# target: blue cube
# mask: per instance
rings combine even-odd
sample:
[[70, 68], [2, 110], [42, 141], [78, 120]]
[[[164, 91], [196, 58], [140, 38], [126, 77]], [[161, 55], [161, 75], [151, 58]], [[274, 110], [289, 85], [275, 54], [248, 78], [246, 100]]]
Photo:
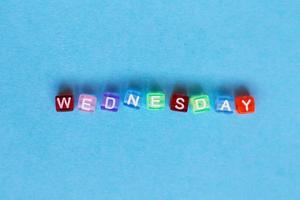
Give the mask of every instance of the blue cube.
[[119, 94], [107, 92], [106, 91], [103, 95], [103, 97], [101, 105], [101, 109], [104, 110], [113, 112], [117, 112], [118, 111], [119, 103], [119, 98], [120, 98]]
[[139, 109], [141, 104], [141, 101], [142, 97], [141, 92], [133, 90], [127, 90], [124, 100], [124, 105], [132, 108]]
[[215, 102], [216, 110], [218, 112], [226, 113], [230, 113], [229, 114], [234, 112], [234, 98], [231, 96], [220, 96], [218, 97], [217, 98]]

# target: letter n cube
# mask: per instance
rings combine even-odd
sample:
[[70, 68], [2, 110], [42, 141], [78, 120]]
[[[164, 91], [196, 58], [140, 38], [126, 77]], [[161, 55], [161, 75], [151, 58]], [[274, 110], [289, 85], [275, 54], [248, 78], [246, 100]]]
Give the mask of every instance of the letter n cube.
[[141, 100], [142, 97], [141, 92], [133, 90], [128, 90], [126, 93], [124, 100], [124, 105], [132, 108], [138, 109], [140, 108]]

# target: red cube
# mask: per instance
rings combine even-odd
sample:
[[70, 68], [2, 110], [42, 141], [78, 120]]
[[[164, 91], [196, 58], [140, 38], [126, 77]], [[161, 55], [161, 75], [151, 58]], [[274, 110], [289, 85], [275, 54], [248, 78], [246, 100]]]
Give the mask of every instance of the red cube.
[[178, 94], [174, 93], [171, 98], [170, 103], [170, 109], [174, 111], [182, 112], [186, 112], [188, 111], [189, 97], [183, 94]]
[[74, 100], [73, 95], [59, 95], [55, 97], [56, 111], [58, 112], [62, 112], [73, 111], [74, 107]]
[[239, 96], [235, 97], [235, 99], [236, 109], [239, 114], [246, 114], [255, 112], [255, 101], [254, 97], [250, 96]]

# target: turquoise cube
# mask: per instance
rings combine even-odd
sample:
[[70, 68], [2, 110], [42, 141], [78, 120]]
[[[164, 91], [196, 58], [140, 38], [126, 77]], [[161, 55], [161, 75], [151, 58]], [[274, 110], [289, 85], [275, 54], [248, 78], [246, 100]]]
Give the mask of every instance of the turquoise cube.
[[155, 93], [149, 92], [151, 93], [147, 93], [147, 109], [150, 110], [161, 110], [165, 109], [165, 98], [166, 98], [164, 93], [160, 92], [153, 92]]
[[216, 98], [215, 105], [216, 111], [220, 113], [226, 113], [230, 114], [234, 112], [234, 100], [232, 96], [220, 96]]
[[126, 94], [125, 95], [124, 102], [123, 102], [125, 106], [136, 109], [140, 109], [142, 96], [141, 93], [141, 92], [133, 90], [127, 90]]
[[204, 94], [200, 95], [195, 95], [190, 98], [190, 105], [191, 103], [193, 113], [195, 114], [209, 112], [210, 110], [210, 103], [209, 96]]

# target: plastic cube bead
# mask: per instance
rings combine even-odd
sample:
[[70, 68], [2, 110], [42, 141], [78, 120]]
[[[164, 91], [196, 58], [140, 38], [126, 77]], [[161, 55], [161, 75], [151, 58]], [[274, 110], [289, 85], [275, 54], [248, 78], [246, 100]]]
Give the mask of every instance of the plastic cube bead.
[[73, 111], [74, 107], [74, 99], [73, 95], [59, 95], [55, 97], [56, 111], [59, 112], [64, 112]]
[[96, 110], [97, 98], [95, 96], [86, 94], [82, 94], [79, 96], [78, 103], [78, 108], [80, 111], [87, 112], [94, 112]]
[[239, 114], [245, 114], [254, 113], [255, 111], [255, 101], [254, 97], [250, 96], [238, 96], [235, 98], [236, 110]]
[[117, 112], [118, 110], [119, 104], [119, 100], [120, 98], [118, 94], [114, 93], [107, 92], [103, 94], [103, 97], [101, 105], [101, 109], [104, 110], [113, 112]]
[[190, 98], [190, 102], [192, 106], [192, 110], [195, 114], [200, 113], [202, 113], [210, 111], [210, 103], [209, 96], [207, 95], [195, 95]]
[[147, 109], [150, 110], [163, 110], [165, 107], [165, 94], [163, 93], [158, 92], [156, 93], [148, 93], [147, 96]]
[[124, 102], [123, 102], [125, 106], [131, 107], [132, 108], [139, 109], [140, 107], [142, 96], [140, 92], [138, 91], [132, 90], [128, 90], [125, 95]]
[[217, 98], [215, 102], [216, 110], [216, 111], [222, 113], [229, 113], [229, 114], [234, 112], [234, 100], [232, 96], [220, 96], [218, 97]]
[[185, 95], [181, 94], [174, 93], [171, 98], [170, 103], [170, 109], [174, 111], [182, 112], [186, 112], [188, 111], [189, 97]]

